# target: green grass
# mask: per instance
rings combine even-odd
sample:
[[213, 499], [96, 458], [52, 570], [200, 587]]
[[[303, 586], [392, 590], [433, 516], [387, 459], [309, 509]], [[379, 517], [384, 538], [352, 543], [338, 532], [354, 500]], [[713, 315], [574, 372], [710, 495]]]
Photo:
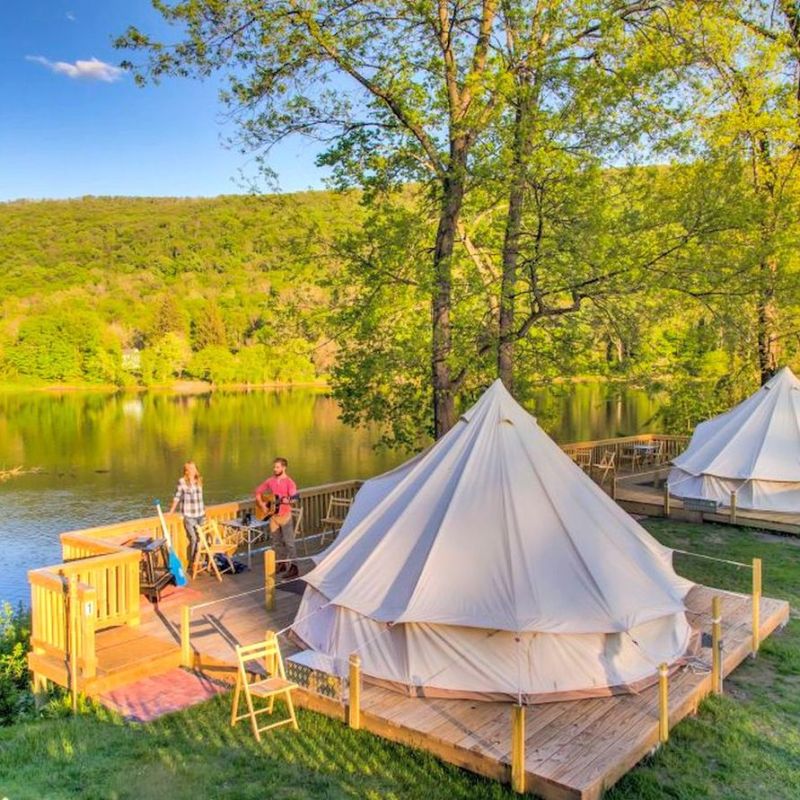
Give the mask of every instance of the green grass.
[[[66, 798], [190, 800], [224, 798], [292, 800], [326, 798], [422, 798], [426, 800], [511, 797], [508, 788], [469, 775], [426, 754], [391, 744], [311, 712], [300, 712], [301, 734], [284, 729], [267, 735], [259, 746], [243, 724], [232, 730], [228, 725], [229, 697], [225, 696], [148, 725], [129, 725], [101, 709], [90, 709], [77, 718], [39, 720], [0, 729], [0, 798]], [[800, 798], [800, 625], [795, 614], [784, 632], [767, 639], [757, 660], [745, 662], [726, 683], [726, 696], [705, 701], [697, 717], [684, 720], [672, 733], [669, 744], [630, 773], [606, 795], [609, 800], [643, 800], [715, 798], [742, 800], [749, 798]], [[789, 599], [795, 609], [800, 607], [800, 541], [760, 536], [753, 532], [718, 526], [695, 526], [653, 521], [647, 527], [662, 541], [671, 546], [744, 561], [758, 555], [764, 558], [764, 594]], [[750, 572], [678, 555], [679, 571], [700, 582], [747, 591]]]

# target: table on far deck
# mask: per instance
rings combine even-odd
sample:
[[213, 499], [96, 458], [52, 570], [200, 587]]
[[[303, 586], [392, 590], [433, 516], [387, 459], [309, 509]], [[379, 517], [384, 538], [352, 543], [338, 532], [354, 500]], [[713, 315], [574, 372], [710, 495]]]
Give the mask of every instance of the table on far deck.
[[246, 544], [247, 550], [247, 561], [248, 567], [252, 567], [252, 545], [266, 538], [269, 531], [269, 518], [262, 520], [253, 520], [249, 524], [237, 519], [226, 521], [222, 523], [226, 528], [236, 531], [240, 537], [240, 541]]

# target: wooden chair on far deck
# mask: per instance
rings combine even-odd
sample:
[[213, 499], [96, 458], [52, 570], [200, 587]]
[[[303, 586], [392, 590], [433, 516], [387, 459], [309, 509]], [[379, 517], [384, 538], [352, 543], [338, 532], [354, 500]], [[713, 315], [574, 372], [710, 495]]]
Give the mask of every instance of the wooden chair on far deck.
[[592, 447], [586, 448], [579, 448], [573, 452], [572, 457], [573, 461], [585, 472], [589, 472], [592, 465]]
[[[216, 520], [211, 519], [197, 527], [198, 541], [197, 550], [192, 568], [192, 579], [196, 578], [197, 574], [204, 571], [214, 574], [218, 580], [222, 581], [222, 572], [236, 573], [232, 558], [238, 547], [239, 542], [237, 532], [228, 532], [220, 526]], [[228, 565], [221, 570], [215, 558], [218, 554], [223, 556]]]
[[[257, 741], [261, 741], [260, 733], [289, 723], [295, 730], [299, 729], [290, 692], [297, 688], [297, 685], [287, 680], [276, 633], [268, 632], [264, 642], [246, 646], [236, 645], [238, 669], [231, 714], [231, 725], [235, 726], [239, 720], [249, 717], [253, 733]], [[257, 717], [261, 714], [272, 714], [275, 698], [283, 696], [290, 716], [259, 728]], [[247, 663], [258, 662], [260, 666], [259, 672], [265, 672], [265, 677], [250, 682], [247, 667]], [[255, 709], [252, 697], [258, 697], [267, 701], [266, 707]], [[246, 712], [239, 714], [240, 698], [243, 691], [246, 703]]]
[[330, 526], [330, 531], [334, 538], [341, 528], [353, 501], [351, 497], [334, 496], [329, 499], [329, 503], [327, 511], [321, 522], [323, 529], [321, 539], [323, 545], [327, 537], [328, 530], [327, 526]]
[[592, 464], [592, 469], [601, 474], [599, 482], [600, 486], [603, 486], [609, 473], [614, 473], [615, 469], [615, 464], [616, 450], [604, 450], [602, 457], [600, 461]]

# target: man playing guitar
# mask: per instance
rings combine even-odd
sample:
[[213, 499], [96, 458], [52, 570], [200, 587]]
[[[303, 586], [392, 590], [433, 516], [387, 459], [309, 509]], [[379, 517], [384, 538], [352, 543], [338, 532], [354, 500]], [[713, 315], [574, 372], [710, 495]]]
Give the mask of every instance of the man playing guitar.
[[297, 496], [297, 487], [293, 479], [287, 475], [288, 460], [279, 457], [274, 460], [273, 475], [261, 483], [255, 490], [255, 499], [258, 509], [266, 516], [269, 512], [268, 505], [269, 495], [274, 495], [274, 504], [278, 506], [270, 518], [270, 534], [285, 551], [287, 561], [278, 565], [277, 573], [288, 579], [298, 576], [298, 568], [295, 562], [296, 554], [291, 502]]

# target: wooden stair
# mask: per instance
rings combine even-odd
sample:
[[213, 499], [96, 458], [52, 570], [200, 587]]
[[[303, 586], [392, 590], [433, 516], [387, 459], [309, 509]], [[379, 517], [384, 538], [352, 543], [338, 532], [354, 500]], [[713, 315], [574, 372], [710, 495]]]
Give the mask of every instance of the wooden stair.
[[[96, 633], [97, 674], [90, 679], [79, 678], [78, 690], [86, 695], [93, 696], [126, 685], [146, 676], [180, 666], [181, 657], [180, 648], [177, 643], [143, 633], [138, 627], [120, 626]], [[30, 653], [28, 659], [29, 669], [66, 688], [69, 684], [68, 663], [53, 656]]]

